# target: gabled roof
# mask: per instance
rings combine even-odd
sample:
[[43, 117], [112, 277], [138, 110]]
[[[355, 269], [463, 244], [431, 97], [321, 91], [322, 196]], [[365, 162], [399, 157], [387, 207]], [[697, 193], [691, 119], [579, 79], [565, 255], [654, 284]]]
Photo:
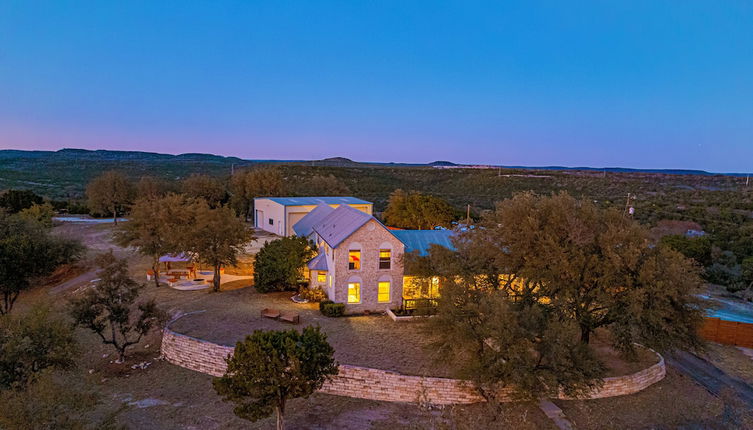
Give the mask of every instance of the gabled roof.
[[335, 210], [329, 205], [322, 203], [315, 208], [296, 223], [293, 227], [293, 229], [296, 235], [302, 237], [308, 237], [313, 231], [313, 226], [319, 223]]
[[316, 232], [330, 247], [335, 248], [343, 241], [374, 217], [361, 211], [346, 205], [341, 205], [333, 211], [321, 221], [313, 226], [312, 230]]
[[443, 246], [451, 250], [456, 250], [450, 238], [456, 233], [451, 230], [395, 230], [390, 232], [395, 235], [405, 246], [405, 252], [409, 253], [414, 251], [418, 251], [419, 255], [424, 256], [428, 255], [428, 250], [432, 244]]
[[342, 197], [272, 197], [258, 198], [261, 199], [267, 199], [285, 206], [304, 206], [324, 204], [328, 205], [347, 204], [373, 204], [370, 202], [353, 197], [348, 197], [344, 196]]
[[307, 265], [310, 270], [323, 271], [328, 271], [328, 268], [326, 254], [320, 248], [319, 254], [307, 263]]

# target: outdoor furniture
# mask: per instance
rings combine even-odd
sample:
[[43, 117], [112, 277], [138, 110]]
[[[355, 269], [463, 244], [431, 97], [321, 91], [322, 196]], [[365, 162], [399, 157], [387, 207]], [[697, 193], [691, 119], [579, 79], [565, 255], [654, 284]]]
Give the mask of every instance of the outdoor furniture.
[[280, 315], [279, 319], [282, 321], [294, 324], [298, 324], [300, 321], [300, 317], [298, 313], [290, 312], [285, 312]]
[[261, 316], [264, 317], [274, 319], [280, 318], [281, 314], [279, 310], [272, 309], [270, 308], [266, 308], [261, 311]]

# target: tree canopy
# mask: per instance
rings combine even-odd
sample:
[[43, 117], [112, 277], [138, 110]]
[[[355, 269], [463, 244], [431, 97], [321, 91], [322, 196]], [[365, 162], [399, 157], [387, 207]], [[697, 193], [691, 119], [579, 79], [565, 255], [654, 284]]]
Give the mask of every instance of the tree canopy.
[[219, 291], [221, 280], [221, 274], [220, 269], [224, 266], [232, 266], [238, 262], [238, 257], [242, 254], [247, 243], [253, 240], [252, 232], [241, 219], [237, 217], [232, 209], [226, 206], [211, 208], [205, 201], [197, 201], [192, 207], [193, 222], [185, 229], [182, 240], [184, 249], [191, 253], [200, 262], [212, 266], [214, 270], [213, 287], [215, 291]]
[[117, 259], [111, 252], [99, 256], [97, 262], [101, 269], [98, 273], [99, 279], [93, 287], [85, 291], [81, 297], [72, 300], [70, 312], [76, 324], [97, 334], [104, 344], [112, 345], [119, 355], [118, 361], [122, 362], [125, 358], [127, 349], [132, 346], [138, 344], [145, 335], [155, 328], [159, 328], [166, 319], [166, 314], [158, 308], [154, 299], [136, 303], [144, 286], [129, 278], [127, 261]]
[[285, 182], [280, 170], [274, 167], [260, 167], [246, 170], [242, 170], [234, 174], [230, 179], [231, 205], [244, 219], [248, 219], [251, 212], [254, 198], [281, 195], [285, 194]]
[[52, 273], [58, 266], [76, 261], [83, 254], [84, 248], [78, 241], [54, 235], [40, 223], [24, 219], [19, 216], [9, 216], [0, 214], [0, 293], [3, 299], [0, 309], [0, 316], [9, 313], [21, 292], [29, 288], [34, 280], [39, 279]]
[[697, 264], [668, 247], [651, 245], [646, 229], [615, 211], [597, 208], [592, 202], [577, 200], [564, 193], [545, 198], [525, 193], [499, 203], [495, 211], [484, 218], [479, 228], [464, 233], [455, 239], [456, 251], [434, 246], [422, 264], [407, 262], [443, 275], [443, 286], [437, 330], [444, 348], [458, 352], [471, 342], [476, 352], [469, 366], [475, 369], [493, 372], [496, 367], [486, 361], [490, 349], [499, 349], [503, 365], [499, 373], [486, 373], [485, 377], [535, 392], [543, 387], [522, 380], [508, 369], [520, 360], [528, 365], [526, 374], [546, 381], [548, 372], [554, 369], [569, 379], [556, 381], [567, 390], [579, 391], [586, 388], [600, 374], [588, 345], [592, 334], [599, 328], [609, 329], [613, 346], [629, 356], [634, 353], [635, 342], [663, 351], [678, 348], [694, 348], [700, 345], [697, 331], [702, 319], [701, 308], [693, 295], [702, 285]]
[[455, 210], [451, 205], [441, 198], [416, 192], [406, 192], [398, 188], [390, 195], [388, 205], [383, 215], [385, 223], [395, 227], [413, 229], [431, 229], [438, 226], [449, 227], [452, 221], [455, 217]]
[[50, 203], [36, 204], [36, 203], [18, 212], [19, 217], [26, 220], [39, 223], [45, 227], [52, 227], [53, 224], [52, 219], [55, 214], [53, 207]]
[[307, 196], [341, 196], [351, 194], [351, 190], [349, 188], [344, 182], [330, 173], [329, 175], [316, 175], [304, 180], [296, 181], [294, 187], [294, 192], [296, 195]]
[[224, 377], [216, 378], [213, 382], [216, 391], [225, 400], [235, 403], [234, 414], [253, 422], [277, 412], [277, 429], [282, 430], [284, 426], [284, 415], [287, 400], [301, 397], [306, 398], [320, 388], [329, 377], [338, 373], [337, 364], [333, 358], [334, 350], [327, 341], [326, 336], [318, 327], [307, 326], [300, 334], [297, 330], [277, 331], [263, 331], [257, 330], [243, 341], [237, 343], [233, 355], [227, 359], [228, 367]]
[[133, 193], [133, 189], [132, 185], [125, 176], [116, 171], [108, 171], [95, 178], [87, 185], [86, 192], [89, 208], [94, 212], [102, 214], [112, 214], [116, 225], [118, 216], [123, 214], [128, 204], [132, 201]]
[[224, 184], [218, 179], [207, 175], [197, 174], [193, 174], [181, 182], [182, 192], [188, 197], [204, 199], [208, 203], [210, 207], [219, 207], [226, 199], [227, 192]]
[[23, 389], [34, 381], [43, 370], [50, 369], [68, 369], [74, 366], [77, 350], [73, 330], [69, 322], [51, 316], [49, 309], [40, 307], [36, 307], [22, 317], [16, 316], [6, 316], [0, 317], [0, 391], [8, 389]]
[[285, 237], [265, 243], [256, 256], [254, 266], [254, 286], [259, 292], [282, 291], [296, 288], [298, 280], [301, 276], [302, 270], [308, 261], [314, 255], [314, 251], [310, 243], [303, 237], [291, 236], [293, 237]]
[[146, 197], [138, 199], [132, 207], [129, 216], [129, 221], [123, 224], [115, 233], [115, 241], [122, 246], [131, 246], [137, 249], [140, 254], [150, 257], [152, 269], [155, 274], [154, 278], [155, 286], [159, 287], [159, 258], [163, 255], [182, 251], [182, 233], [191, 223], [193, 218], [191, 201], [183, 196], [171, 193], [163, 197]]
[[14, 214], [30, 207], [35, 204], [42, 204], [44, 199], [40, 196], [29, 190], [17, 190], [11, 189], [0, 194], [0, 208], [4, 208], [9, 213]]

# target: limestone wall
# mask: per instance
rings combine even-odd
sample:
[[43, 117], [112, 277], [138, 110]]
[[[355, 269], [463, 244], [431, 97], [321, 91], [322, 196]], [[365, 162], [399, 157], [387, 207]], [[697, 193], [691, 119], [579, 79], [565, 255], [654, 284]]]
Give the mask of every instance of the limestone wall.
[[[340, 364], [339, 374], [323, 386], [321, 391], [330, 394], [375, 400], [403, 402], [422, 402], [434, 404], [462, 404], [479, 402], [484, 400], [469, 382], [461, 380], [442, 378], [411, 376], [383, 370]], [[162, 355], [168, 361], [179, 366], [215, 376], [222, 376], [226, 369], [225, 359], [233, 353], [233, 348], [216, 344], [184, 335], [165, 329], [161, 349]], [[602, 398], [630, 394], [640, 391], [664, 378], [665, 374], [664, 360], [660, 357], [659, 363], [630, 375], [605, 379], [603, 388], [591, 394], [588, 398]], [[502, 401], [511, 401], [510, 391], [499, 394]], [[563, 400], [567, 396], [559, 395]]]

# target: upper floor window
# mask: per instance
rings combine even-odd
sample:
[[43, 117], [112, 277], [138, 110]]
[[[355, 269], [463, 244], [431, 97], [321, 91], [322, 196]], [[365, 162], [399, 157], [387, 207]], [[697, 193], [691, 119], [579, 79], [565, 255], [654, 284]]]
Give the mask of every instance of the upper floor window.
[[318, 271], [317, 276], [317, 282], [320, 283], [325, 283], [326, 281], [327, 276], [327, 272], [323, 271]]
[[348, 256], [348, 266], [349, 270], [360, 270], [361, 266], [361, 250], [350, 250]]
[[391, 267], [391, 250], [389, 249], [381, 249], [379, 252], [379, 269], [390, 269]]

